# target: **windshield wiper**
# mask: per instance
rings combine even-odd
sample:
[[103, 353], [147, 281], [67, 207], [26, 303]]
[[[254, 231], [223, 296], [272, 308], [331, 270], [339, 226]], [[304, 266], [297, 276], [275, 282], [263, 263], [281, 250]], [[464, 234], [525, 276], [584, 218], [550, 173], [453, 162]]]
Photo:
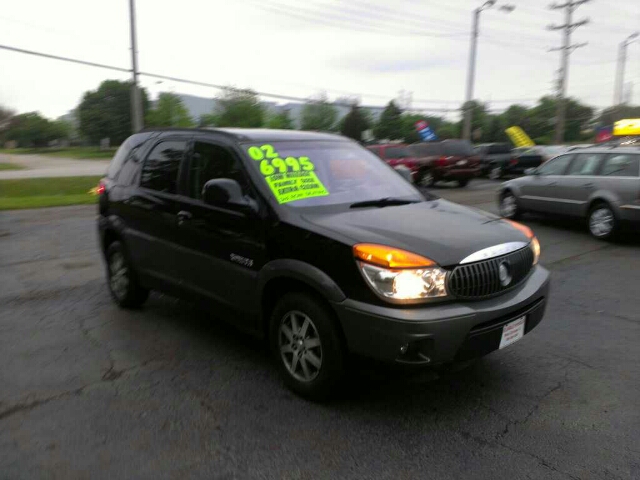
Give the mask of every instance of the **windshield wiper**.
[[410, 204], [415, 203], [419, 203], [419, 200], [411, 200], [396, 198], [389, 197], [385, 197], [380, 199], [357, 202], [350, 205], [350, 209], [351, 208], [379, 207], [380, 208], [388, 206], [396, 206]]

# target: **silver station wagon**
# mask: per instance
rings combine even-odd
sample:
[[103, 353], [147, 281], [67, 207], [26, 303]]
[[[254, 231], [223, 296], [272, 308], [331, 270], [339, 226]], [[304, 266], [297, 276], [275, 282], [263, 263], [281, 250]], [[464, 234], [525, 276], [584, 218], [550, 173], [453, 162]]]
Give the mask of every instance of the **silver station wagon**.
[[592, 235], [601, 239], [607, 239], [613, 237], [624, 223], [630, 224], [637, 229], [640, 224], [640, 146], [626, 147], [612, 147], [607, 146], [578, 149], [559, 156], [549, 161], [538, 168], [527, 172], [527, 176], [506, 182], [501, 185], [498, 198], [500, 213], [505, 218], [515, 219], [525, 212], [533, 212], [584, 218]]

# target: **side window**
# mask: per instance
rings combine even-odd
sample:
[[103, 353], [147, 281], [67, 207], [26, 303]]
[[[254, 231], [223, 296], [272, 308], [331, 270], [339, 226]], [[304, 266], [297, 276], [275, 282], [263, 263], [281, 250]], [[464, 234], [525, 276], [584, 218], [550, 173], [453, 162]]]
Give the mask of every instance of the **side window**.
[[604, 155], [596, 153], [585, 153], [581, 154], [577, 154], [566, 175], [595, 175], [602, 159]]
[[144, 163], [141, 178], [141, 186], [147, 188], [161, 192], [174, 194], [177, 193], [177, 183], [180, 164], [186, 149], [186, 141], [178, 140], [167, 140], [158, 144], [151, 150]]
[[115, 179], [121, 167], [128, 155], [130, 151], [130, 140], [128, 139], [119, 147], [109, 165], [107, 172], [107, 177], [110, 179]]
[[206, 182], [212, 179], [225, 178], [236, 180], [240, 185], [245, 195], [249, 190], [248, 181], [241, 168], [239, 162], [231, 152], [220, 146], [203, 142], [195, 142], [189, 175], [189, 196], [196, 199], [201, 199], [203, 188]]
[[538, 171], [542, 175], [563, 175], [569, 163], [573, 157], [573, 155], [563, 155], [549, 161], [540, 167]]
[[631, 177], [639, 175], [639, 161], [640, 155], [628, 154], [612, 154], [607, 157], [601, 170], [600, 175], [605, 176], [618, 176]]

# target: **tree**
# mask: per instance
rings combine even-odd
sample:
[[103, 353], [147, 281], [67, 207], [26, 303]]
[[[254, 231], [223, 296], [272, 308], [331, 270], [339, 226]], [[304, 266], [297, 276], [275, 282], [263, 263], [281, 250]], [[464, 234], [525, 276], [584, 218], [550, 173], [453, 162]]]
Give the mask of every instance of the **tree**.
[[10, 119], [15, 115], [15, 111], [11, 110], [11, 109], [0, 106], [0, 134], [6, 127], [7, 129]]
[[[132, 133], [131, 110], [130, 98], [132, 89], [130, 82], [123, 82], [116, 80], [106, 80], [101, 83], [97, 90], [86, 92], [78, 108], [80, 133], [92, 143], [97, 144], [103, 138], [109, 137], [112, 144], [120, 144]], [[143, 112], [148, 112], [148, 98], [145, 90], [141, 89]]]
[[179, 96], [173, 93], [161, 93], [153, 109], [148, 112], [146, 122], [148, 126], [161, 127], [192, 127], [194, 123], [182, 101]]
[[58, 121], [50, 121], [36, 112], [29, 112], [12, 117], [3, 133], [4, 140], [14, 140], [22, 147], [27, 146], [42, 147], [55, 140], [60, 140], [68, 138], [70, 134], [70, 129], [66, 122]]
[[503, 124], [504, 122], [504, 117], [500, 115], [487, 115], [485, 122], [485, 127], [483, 128], [482, 141], [487, 142], [504, 142], [508, 139], [504, 132], [505, 128]]
[[[527, 117], [527, 124], [526, 131], [529, 135], [537, 143], [551, 143], [555, 127], [555, 117], [557, 102], [556, 97], [546, 96], [541, 98], [536, 106], [529, 110]], [[570, 98], [565, 101], [567, 101], [565, 132], [565, 141], [569, 142], [581, 140], [581, 132], [586, 129], [591, 125], [593, 119], [594, 109], [581, 103], [574, 99]]]
[[258, 128], [263, 126], [265, 113], [263, 108], [256, 93], [249, 89], [238, 89], [227, 87], [217, 99], [217, 107], [214, 117], [204, 118], [206, 120], [215, 122], [215, 126], [224, 127]]
[[376, 138], [379, 139], [398, 140], [403, 138], [406, 132], [406, 123], [403, 122], [401, 109], [397, 107], [393, 100], [388, 103], [388, 104], [382, 113], [377, 124], [375, 125], [373, 133]]
[[269, 118], [266, 123], [266, 128], [279, 129], [294, 129], [293, 123], [289, 116], [288, 111], [284, 110], [284, 111], [277, 113]]
[[627, 118], [640, 118], [640, 106], [636, 106], [618, 105], [619, 106], [610, 107], [602, 111], [602, 112], [598, 118], [599, 125], [604, 126], [614, 125], [615, 121]]
[[369, 129], [370, 123], [367, 113], [360, 109], [358, 105], [354, 103], [349, 113], [344, 118], [340, 130], [341, 134], [360, 142], [362, 141], [362, 134], [365, 130]]
[[318, 99], [310, 100], [303, 106], [301, 116], [301, 128], [304, 130], [331, 131], [335, 126], [338, 113], [334, 106], [329, 103], [325, 95], [321, 95]]

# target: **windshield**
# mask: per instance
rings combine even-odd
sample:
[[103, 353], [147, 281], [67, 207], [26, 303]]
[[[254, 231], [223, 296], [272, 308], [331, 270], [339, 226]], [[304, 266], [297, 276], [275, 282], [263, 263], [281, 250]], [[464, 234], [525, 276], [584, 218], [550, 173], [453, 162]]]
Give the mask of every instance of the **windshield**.
[[415, 201], [424, 201], [424, 196], [403, 178], [372, 153], [356, 144], [340, 141], [284, 141], [267, 144], [259, 143], [250, 143], [243, 145], [253, 166], [263, 179], [279, 203], [299, 207], [336, 205], [375, 200], [382, 198], [397, 198]]

